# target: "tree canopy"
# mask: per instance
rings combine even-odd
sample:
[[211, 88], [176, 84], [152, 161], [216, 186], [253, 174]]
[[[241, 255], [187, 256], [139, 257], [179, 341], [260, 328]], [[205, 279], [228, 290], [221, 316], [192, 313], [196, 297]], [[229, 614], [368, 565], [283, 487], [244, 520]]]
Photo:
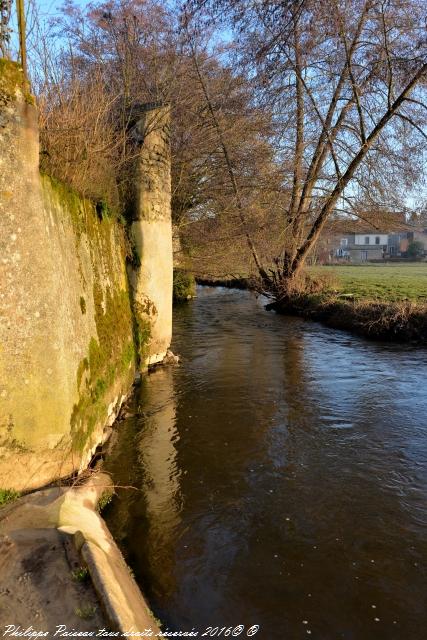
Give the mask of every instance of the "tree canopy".
[[[427, 111], [426, 88], [427, 55], [425, 2], [416, 0], [190, 0], [169, 4], [154, 0], [113, 0], [92, 3], [85, 8], [67, 2], [60, 18], [45, 31], [39, 29], [32, 45], [33, 76], [41, 108], [42, 166], [91, 197], [108, 199], [117, 209], [125, 208], [132, 162], [138, 151], [130, 133], [141, 103], [156, 101], [169, 104], [172, 112], [173, 215], [184, 239], [202, 246], [204, 253], [225, 259], [238, 247], [250, 270], [257, 269], [267, 289], [279, 294], [291, 286], [329, 219], [337, 214], [356, 216], [380, 226], [382, 212], [402, 211], [415, 184], [422, 185], [425, 164]], [[52, 48], [53, 35], [58, 45]]]

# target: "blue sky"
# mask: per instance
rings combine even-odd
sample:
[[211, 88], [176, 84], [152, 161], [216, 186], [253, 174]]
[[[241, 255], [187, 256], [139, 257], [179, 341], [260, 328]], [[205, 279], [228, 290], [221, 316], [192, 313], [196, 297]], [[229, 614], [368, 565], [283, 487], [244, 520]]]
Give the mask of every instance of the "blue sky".
[[[58, 9], [62, 4], [62, 0], [37, 0], [36, 3], [40, 11], [43, 16], [53, 16], [58, 13]], [[89, 4], [86, 0], [75, 0], [75, 4], [82, 6]]]
[[[59, 14], [59, 10], [63, 3], [63, 0], [35, 0], [35, 4], [37, 8], [41, 20], [42, 20], [54, 17]], [[16, 5], [13, 1], [11, 26], [13, 30], [12, 39], [12, 56], [13, 58], [17, 57], [18, 43], [16, 23], [17, 23], [16, 16]], [[88, 0], [74, 0], [75, 4], [82, 7], [89, 4]], [[28, 11], [28, 0], [24, 0], [24, 5]]]

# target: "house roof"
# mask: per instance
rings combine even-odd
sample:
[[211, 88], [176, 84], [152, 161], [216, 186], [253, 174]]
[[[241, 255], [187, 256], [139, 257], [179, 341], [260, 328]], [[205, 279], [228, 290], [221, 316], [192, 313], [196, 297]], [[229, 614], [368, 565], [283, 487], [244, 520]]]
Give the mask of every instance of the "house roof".
[[324, 233], [328, 235], [333, 234], [348, 234], [352, 233], [363, 234], [376, 234], [395, 233], [419, 230], [418, 225], [405, 222], [403, 214], [399, 214], [382, 212], [381, 215], [374, 218], [371, 213], [366, 213], [366, 219], [358, 219], [349, 217], [339, 216], [332, 217], [325, 226]]

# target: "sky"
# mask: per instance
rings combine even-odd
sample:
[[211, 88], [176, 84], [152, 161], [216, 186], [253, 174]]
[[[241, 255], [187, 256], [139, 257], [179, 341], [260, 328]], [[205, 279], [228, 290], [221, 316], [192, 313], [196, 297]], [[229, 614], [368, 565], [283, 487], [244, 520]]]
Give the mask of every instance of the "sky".
[[[41, 21], [56, 17], [60, 14], [60, 9], [64, 2], [64, 0], [33, 0], [37, 8], [39, 16]], [[16, 6], [14, 1], [14, 6], [12, 12], [13, 16], [11, 26], [14, 31], [12, 39], [12, 57], [16, 59], [18, 56], [18, 42], [16, 24]], [[426, 188], [421, 186], [421, 193], [416, 194], [412, 192], [407, 194], [406, 204], [409, 208], [413, 208], [415, 206], [419, 196], [424, 200], [426, 197]], [[73, 0], [74, 4], [81, 7], [84, 7], [90, 4], [90, 0]], [[226, 32], [222, 34], [223, 39], [227, 39], [227, 35], [230, 37]], [[29, 6], [29, 0], [24, 0], [24, 5]], [[165, 3], [174, 2], [174, 0], [163, 0]]]
[[[40, 12], [45, 16], [53, 16], [58, 13], [58, 9], [62, 4], [62, 0], [35, 0]], [[79, 6], [84, 6], [88, 4], [87, 0], [75, 0], [75, 4]]]
[[[52, 18], [59, 15], [63, 0], [34, 0], [34, 3], [37, 8], [38, 13], [41, 20]], [[12, 34], [11, 48], [12, 54], [12, 59], [17, 59], [18, 57], [19, 44], [17, 30], [16, 1], [13, 0], [12, 12], [12, 16], [10, 25], [13, 31]], [[77, 6], [85, 6], [89, 4], [89, 0], [73, 0]], [[28, 12], [29, 4], [28, 0], [24, 0], [24, 5], [26, 9], [27, 23], [32, 22], [28, 17]]]

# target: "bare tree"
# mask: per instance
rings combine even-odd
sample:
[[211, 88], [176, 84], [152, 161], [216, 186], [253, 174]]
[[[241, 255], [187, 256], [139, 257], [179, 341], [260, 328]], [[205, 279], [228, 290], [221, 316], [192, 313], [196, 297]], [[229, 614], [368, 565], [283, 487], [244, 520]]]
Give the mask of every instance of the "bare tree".
[[172, 19], [160, 2], [151, 1], [143, 3], [126, 0], [113, 2], [93, 4], [85, 8], [67, 2], [61, 16], [47, 24], [39, 20], [31, 41], [32, 80], [40, 108], [41, 152], [41, 166], [44, 171], [70, 184], [83, 194], [98, 200], [104, 200], [115, 209], [123, 209], [126, 203], [133, 163], [139, 152], [132, 130], [143, 102], [167, 101], [175, 66], [171, 56]]
[[[364, 194], [387, 193], [387, 181], [401, 182], [415, 174], [408, 167], [420, 168], [420, 160], [425, 149], [427, 104], [426, 97], [426, 72], [425, 4], [419, 0], [328, 0], [283, 2], [215, 0], [187, 3], [186, 12], [190, 11], [195, 25], [204, 17], [203, 10], [209, 7], [215, 12], [219, 9], [228, 20], [228, 28], [234, 27], [240, 50], [239, 63], [253, 81], [254, 101], [272, 107], [278, 131], [275, 141], [277, 161], [291, 171], [291, 198], [285, 188], [286, 204], [282, 221], [283, 242], [280, 254], [272, 256], [273, 268], [255, 263], [266, 286], [278, 295], [286, 295], [329, 218], [340, 206], [349, 213]], [[404, 153], [410, 145], [412, 152], [410, 163]]]
[[[105, 199], [116, 208], [124, 208], [131, 185], [132, 164], [138, 153], [132, 135], [132, 127], [143, 102], [162, 102], [170, 104], [172, 112], [172, 208], [174, 221], [184, 235], [191, 226], [214, 216], [222, 222], [221, 236], [227, 235], [231, 241], [245, 232], [258, 237], [260, 226], [257, 220], [262, 204], [275, 197], [281, 181], [271, 142], [271, 114], [252, 105], [250, 83], [245, 76], [234, 72], [226, 62], [224, 50], [203, 49], [195, 57], [182, 38], [175, 15], [155, 0], [141, 4], [132, 0], [94, 4], [87, 10], [68, 4], [64, 15], [45, 31], [36, 30], [32, 43], [32, 60], [38, 60], [32, 74], [40, 106], [42, 154], [41, 163], [43, 170], [69, 183], [86, 195], [96, 199]], [[219, 140], [218, 131], [226, 138], [234, 173], [239, 184], [239, 200], [237, 204]]]

